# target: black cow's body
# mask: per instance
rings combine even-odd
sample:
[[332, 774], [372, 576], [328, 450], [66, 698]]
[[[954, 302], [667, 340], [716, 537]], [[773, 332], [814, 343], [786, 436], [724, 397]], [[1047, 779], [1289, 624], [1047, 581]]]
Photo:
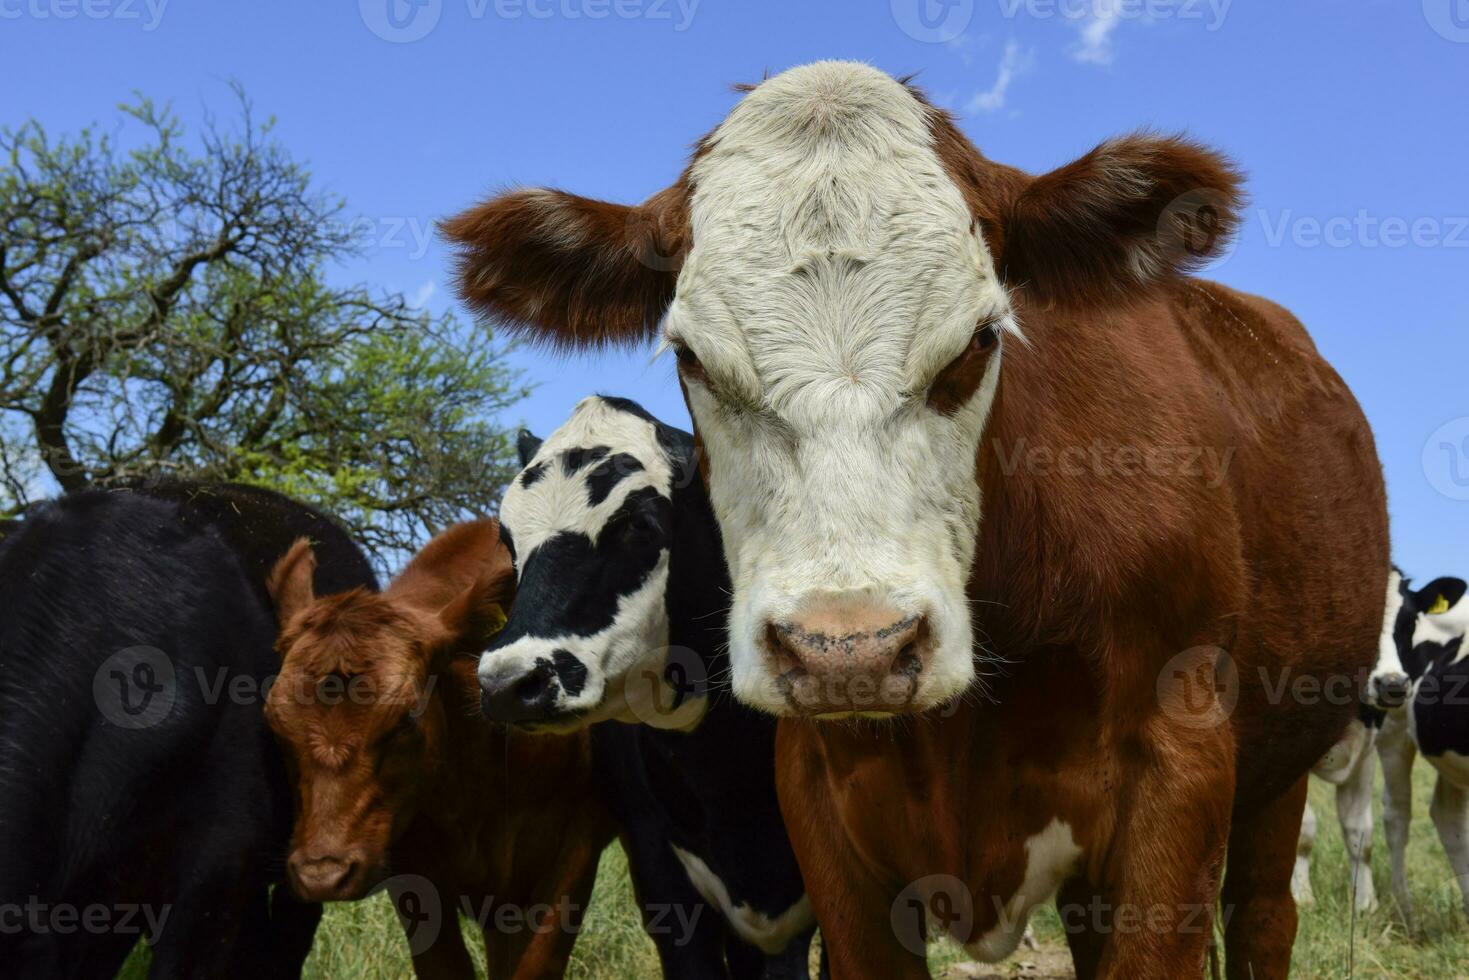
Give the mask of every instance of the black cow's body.
[[[701, 719], [688, 731], [608, 720], [592, 726], [593, 752], [608, 801], [623, 830], [622, 838], [646, 927], [657, 947], [665, 976], [672, 978], [807, 977], [809, 948], [815, 925], [779, 810], [774, 783], [774, 719], [740, 705], [716, 683], [728, 675], [725, 628], [729, 583], [716, 522], [697, 469], [693, 436], [659, 423], [633, 402], [603, 397], [602, 402], [657, 426], [657, 444], [673, 463], [671, 512], [671, 530], [664, 528], [670, 562], [665, 603], [669, 619], [667, 689], [650, 696], [709, 700]], [[555, 632], [566, 629], [537, 604], [536, 582], [558, 582], [557, 588], [586, 595], [564, 550], [553, 546], [544, 557], [517, 555], [522, 584], [509, 621], [486, 657], [530, 631]], [[647, 505], [647, 489], [631, 493], [624, 509]], [[604, 538], [617, 532], [603, 528], [592, 547], [605, 560]], [[608, 492], [589, 481], [587, 497], [596, 502]], [[623, 577], [604, 568], [592, 574], [599, 582]], [[540, 443], [532, 439], [521, 447], [525, 464]], [[622, 472], [642, 472], [645, 461], [625, 461]], [[576, 461], [585, 448], [562, 451], [560, 459]], [[655, 705], [650, 698], [643, 707], [654, 714], [674, 705]], [[603, 457], [600, 446], [588, 454], [593, 463]], [[532, 465], [523, 483], [540, 478]], [[607, 526], [617, 528], [623, 519], [614, 515]]]
[[739, 704], [724, 690], [710, 687], [708, 679], [728, 676], [724, 619], [730, 587], [713, 513], [694, 467], [692, 436], [669, 428], [669, 445], [676, 447], [683, 468], [673, 490], [674, 531], [669, 580], [670, 649], [693, 651], [699, 667], [675, 659], [671, 687], [682, 695], [711, 697], [709, 709], [695, 729], [685, 732], [608, 721], [592, 728], [594, 759], [622, 833], [639, 898], [667, 977], [723, 977], [727, 953], [729, 975], [740, 977], [808, 977], [807, 958], [815, 920], [782, 948], [769, 954], [738, 938], [727, 922], [726, 910], [708, 904], [673, 847], [699, 859], [727, 890], [730, 904], [774, 921], [805, 900], [805, 888], [779, 812], [774, 781], [774, 719]]
[[281, 759], [263, 719], [261, 688], [275, 672], [276, 621], [263, 587], [263, 563], [301, 534], [322, 540], [333, 559], [320, 564], [317, 587], [323, 591], [376, 585], [369, 565], [342, 531], [321, 515], [274, 494], [240, 487], [181, 484], [72, 495], [37, 511], [0, 546], [0, 590], [8, 610], [0, 620], [0, 908], [17, 921], [0, 922], [0, 959], [6, 977], [111, 977], [140, 937], [151, 939], [155, 977], [295, 976], [308, 951], [321, 908], [297, 904], [286, 889], [266, 890], [281, 878], [293, 804]]

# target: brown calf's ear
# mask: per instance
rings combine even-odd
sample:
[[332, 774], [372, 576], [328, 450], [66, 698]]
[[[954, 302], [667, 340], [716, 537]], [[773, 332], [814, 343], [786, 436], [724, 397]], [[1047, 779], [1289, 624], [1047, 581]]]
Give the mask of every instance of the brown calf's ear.
[[1241, 173], [1221, 154], [1186, 139], [1141, 134], [1110, 140], [1077, 161], [1035, 179], [1017, 197], [1004, 220], [1000, 264], [1006, 281], [1030, 290], [1046, 301], [1091, 302], [1119, 299], [1132, 289], [1198, 269], [1224, 250], [1237, 230], [1243, 198]]
[[294, 615], [314, 602], [314, 575], [317, 563], [310, 539], [303, 537], [296, 540], [286, 554], [277, 561], [267, 579], [267, 589], [275, 605], [279, 622], [284, 626]]
[[478, 313], [505, 321], [510, 328], [558, 349], [594, 348], [611, 344], [635, 344], [652, 337], [671, 299], [686, 243], [686, 216], [683, 185], [679, 183], [637, 206], [612, 204], [543, 188], [505, 193], [441, 223], [440, 232], [458, 248], [456, 274], [459, 296]]
[[453, 652], [469, 651], [487, 644], [490, 638], [504, 626], [515, 591], [516, 575], [507, 555], [504, 567], [486, 573], [452, 600], [439, 613], [440, 624], [452, 638]]

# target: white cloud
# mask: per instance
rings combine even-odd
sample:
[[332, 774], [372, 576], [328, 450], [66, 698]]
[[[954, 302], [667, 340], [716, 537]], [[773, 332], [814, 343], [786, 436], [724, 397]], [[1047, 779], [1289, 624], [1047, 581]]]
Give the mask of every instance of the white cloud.
[[410, 299], [410, 305], [417, 307], [423, 307], [436, 292], [436, 284], [431, 280], [424, 282]]
[[1022, 48], [1018, 42], [1012, 39], [1006, 43], [994, 84], [988, 89], [974, 94], [963, 107], [966, 115], [981, 112], [993, 112], [1004, 107], [1008, 91], [1014, 79], [1031, 68], [1034, 62], [1033, 53]]
[[1121, 0], [1093, 0], [1086, 15], [1077, 20], [1080, 40], [1072, 49], [1072, 56], [1078, 62], [1099, 65], [1109, 65], [1114, 61], [1115, 53], [1112, 43], [1112, 34], [1120, 23]]

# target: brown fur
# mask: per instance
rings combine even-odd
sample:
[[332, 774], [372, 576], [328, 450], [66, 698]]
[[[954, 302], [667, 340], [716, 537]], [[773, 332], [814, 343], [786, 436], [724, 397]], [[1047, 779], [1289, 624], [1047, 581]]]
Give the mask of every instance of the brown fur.
[[[298, 785], [298, 812], [289, 867], [293, 886], [308, 899], [357, 899], [387, 878], [396, 902], [416, 900], [394, 888], [395, 876], [418, 876], [432, 884], [442, 913], [437, 941], [413, 960], [419, 978], [475, 976], [453, 913], [464, 906], [491, 913], [484, 932], [491, 977], [554, 977], [563, 974], [575, 936], [561, 912], [585, 910], [600, 853], [613, 834], [608, 817], [592, 791], [587, 735], [510, 738], [479, 716], [475, 656], [499, 623], [513, 593], [514, 569], [493, 519], [458, 524], [433, 539], [382, 594], [359, 590], [316, 598], [311, 591], [312, 548], [302, 539], [277, 565], [269, 582], [283, 625], [279, 643], [283, 668], [267, 702], [267, 717], [285, 749]], [[496, 929], [495, 914], [503, 907], [530, 908], [544, 904], [555, 909], [540, 932]], [[316, 875], [346, 867], [352, 868], [339, 881], [325, 885]]]
[[[1225, 246], [1239, 219], [1240, 174], [1226, 159], [1185, 139], [1137, 135], [1106, 142], [1074, 163], [1038, 178], [985, 159], [939, 109], [931, 112], [935, 147], [994, 253], [1029, 342], [1007, 344], [995, 409], [977, 458], [985, 510], [971, 582], [977, 654], [990, 696], [881, 727], [783, 720], [776, 767], [788, 825], [838, 978], [926, 977], [925, 962], [900, 944], [889, 919], [905, 886], [932, 874], [959, 878], [974, 915], [952, 927], [966, 942], [986, 933], [1025, 875], [1025, 841], [1059, 817], [1085, 851], [1061, 898], [1158, 913], [1152, 929], [1086, 919], [1070, 936], [1080, 978], [1199, 976], [1226, 853], [1227, 968], [1231, 978], [1284, 978], [1297, 920], [1288, 887], [1307, 771], [1350, 721], [1353, 704], [1270, 702], [1265, 686], [1298, 677], [1355, 676], [1374, 660], [1389, 559], [1384, 490], [1370, 430], [1350, 393], [1291, 314], [1267, 301], [1186, 276]], [[1214, 724], [1201, 726], [1179, 692], [1176, 655], [1194, 649], [1184, 679], [1234, 664], [1238, 703], [1212, 702]], [[605, 308], [616, 323], [592, 340], [640, 341], [652, 316], [644, 306], [636, 323], [619, 313], [647, 287], [602, 279], [600, 294], [579, 293], [589, 323]], [[533, 262], [494, 266], [502, 282], [554, 294], [559, 269]], [[934, 407], [953, 407], [981, 363], [959, 362]], [[554, 315], [524, 324], [562, 343], [580, 343]], [[1189, 471], [1207, 449], [1224, 472]], [[1115, 454], [1107, 468], [1088, 462], [1093, 446]], [[580, 247], [599, 256], [619, 243], [580, 240]], [[1172, 465], [1122, 464], [1162, 452]], [[1043, 472], [1028, 452], [1051, 454]], [[500, 241], [496, 247], [511, 256], [521, 243]], [[1063, 452], [1084, 466], [1055, 466]], [[687, 196], [687, 177], [666, 194]]]

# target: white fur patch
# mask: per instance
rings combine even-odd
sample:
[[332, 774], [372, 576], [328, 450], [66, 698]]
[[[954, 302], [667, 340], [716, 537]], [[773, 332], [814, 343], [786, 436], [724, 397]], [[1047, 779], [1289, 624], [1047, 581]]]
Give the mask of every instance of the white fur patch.
[[1054, 818], [1049, 825], [1026, 841], [1027, 863], [1025, 877], [1019, 890], [1005, 903], [997, 925], [966, 947], [970, 955], [983, 962], [996, 962], [1010, 955], [1019, 945], [1025, 933], [1029, 917], [1034, 909], [1051, 898], [1074, 869], [1083, 849], [1076, 843], [1069, 824]]
[[1401, 590], [1402, 576], [1396, 569], [1391, 569], [1388, 576], [1385, 615], [1379, 643], [1379, 658], [1371, 674], [1373, 680], [1386, 675], [1406, 675], [1396, 643], [1394, 631], [1404, 600]]
[[771, 956], [782, 952], [796, 936], [813, 927], [815, 920], [808, 896], [804, 895], [790, 908], [773, 918], [744, 904], [735, 904], [727, 886], [699, 857], [675, 845], [669, 845], [684, 867], [693, 886], [705, 900], [719, 908], [735, 932], [745, 941]]
[[713, 135], [710, 148], [693, 167], [692, 242], [666, 322], [668, 336], [694, 349], [712, 383], [688, 385], [691, 408], [710, 459], [710, 489], [734, 583], [730, 643], [734, 691], [744, 701], [779, 714], [789, 710], [758, 650], [764, 627], [834, 596], [870, 598], [903, 615], [927, 615], [936, 650], [920, 677], [914, 704], [927, 708], [961, 693], [974, 678], [966, 585], [980, 516], [975, 454], [997, 385], [1000, 357], [997, 351], [976, 394], [951, 417], [926, 407], [926, 391], [935, 374], [964, 349], [978, 325], [993, 321], [1005, 332], [1018, 332], [992, 258], [933, 146], [928, 109], [896, 81], [868, 65], [823, 61], [770, 78], [745, 97]]

